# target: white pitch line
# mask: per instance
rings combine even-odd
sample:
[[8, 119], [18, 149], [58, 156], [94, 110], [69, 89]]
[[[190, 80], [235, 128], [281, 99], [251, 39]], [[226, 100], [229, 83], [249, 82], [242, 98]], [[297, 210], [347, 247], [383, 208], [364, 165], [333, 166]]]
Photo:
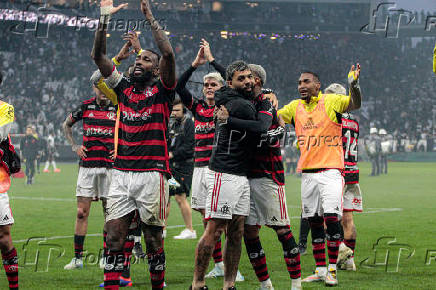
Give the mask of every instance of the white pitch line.
[[[35, 238], [31, 238], [32, 241], [43, 241], [48, 240], [67, 239], [72, 238], [75, 236], [73, 235], [69, 235], [67, 236], [55, 236], [44, 238], [45, 237]], [[170, 229], [185, 227], [185, 225], [171, 225], [173, 226], [168, 226], [165, 228]], [[102, 236], [102, 234], [101, 233], [98, 233], [94, 234], [88, 234], [85, 236], [90, 237], [95, 237]], [[13, 241], [13, 243], [17, 243], [26, 242], [30, 239], [22, 239], [24, 240], [19, 240]], [[203, 226], [203, 224], [195, 224], [194, 227], [201, 226]]]
[[[364, 211], [356, 214], [371, 214], [375, 213], [390, 212], [402, 211], [404, 209], [400, 208], [366, 208], [368, 209], [364, 209]], [[291, 219], [299, 219], [302, 217], [298, 216], [292, 216]]]
[[[13, 195], [9, 197], [12, 199], [29, 200], [50, 201], [59, 201], [70, 202], [74, 202], [77, 200], [73, 198], [53, 198], [39, 197], [19, 196], [13, 196]], [[372, 213], [389, 212], [401, 211], [404, 209], [400, 208], [367, 208], [361, 213], [366, 214]], [[301, 208], [301, 205], [288, 205], [288, 208]], [[292, 217], [290, 218], [294, 218], [296, 217]]]
[[77, 200], [73, 198], [56, 198], [38, 197], [18, 196], [17, 196], [11, 195], [10, 198], [11, 199], [31, 200], [48, 201], [59, 201], [74, 202]]
[[361, 213], [372, 213], [389, 212], [401, 211], [404, 209], [400, 208], [367, 208], [367, 210], [363, 209], [365, 210]]

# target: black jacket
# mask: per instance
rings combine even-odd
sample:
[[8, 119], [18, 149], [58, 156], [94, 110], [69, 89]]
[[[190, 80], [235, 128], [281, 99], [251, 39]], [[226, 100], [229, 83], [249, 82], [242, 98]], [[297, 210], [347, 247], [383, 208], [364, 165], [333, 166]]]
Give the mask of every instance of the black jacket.
[[[237, 175], [247, 175], [250, 159], [254, 149], [252, 136], [244, 130], [240, 130], [233, 127], [227, 123], [220, 123], [215, 121], [216, 130], [214, 140], [214, 145], [209, 165], [209, 169], [219, 172]], [[236, 91], [230, 88], [225, 87], [215, 92], [215, 103], [217, 107], [224, 105], [229, 112], [229, 116], [244, 120], [255, 120], [257, 111], [253, 103], [245, 98]]]
[[32, 135], [27, 135], [21, 140], [20, 145], [20, 149], [24, 158], [29, 159], [35, 159], [38, 153], [39, 149], [39, 143], [37, 139]]
[[193, 170], [194, 162], [194, 148], [195, 144], [194, 133], [194, 125], [193, 121], [185, 116], [182, 121], [174, 119], [170, 119], [169, 132], [169, 152], [173, 152], [172, 153], [174, 157], [170, 161], [170, 166], [171, 170], [175, 169], [176, 170], [186, 174], [191, 174]]

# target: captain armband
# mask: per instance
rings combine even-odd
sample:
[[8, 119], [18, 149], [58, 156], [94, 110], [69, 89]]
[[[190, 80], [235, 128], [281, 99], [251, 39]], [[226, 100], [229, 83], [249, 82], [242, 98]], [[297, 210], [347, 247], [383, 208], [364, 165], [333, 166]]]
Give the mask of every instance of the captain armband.
[[119, 83], [123, 77], [123, 75], [122, 74], [118, 72], [118, 70], [114, 67], [112, 74], [105, 80], [107, 86], [112, 89], [116, 87]]

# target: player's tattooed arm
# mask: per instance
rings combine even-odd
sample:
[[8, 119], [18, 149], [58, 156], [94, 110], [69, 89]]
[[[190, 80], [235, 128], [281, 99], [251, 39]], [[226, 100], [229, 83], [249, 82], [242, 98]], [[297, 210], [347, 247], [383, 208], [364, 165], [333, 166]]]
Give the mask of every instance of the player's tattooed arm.
[[158, 47], [158, 48], [162, 55], [159, 65], [159, 70], [161, 79], [164, 85], [169, 88], [173, 88], [176, 83], [175, 57], [171, 44], [165, 32], [153, 15], [151, 9], [150, 0], [141, 0], [141, 9], [147, 21], [150, 25], [152, 33], [153, 38]]
[[72, 131], [73, 122], [70, 115], [69, 114], [63, 124], [63, 128], [64, 134], [68, 142], [72, 147], [72, 151], [77, 153], [77, 154], [81, 159], [86, 158], [86, 152], [87, 150], [85, 146], [75, 144]]
[[359, 109], [361, 106], [361, 92], [359, 82], [359, 80], [361, 68], [359, 63], [356, 64], [358, 65], [352, 65], [351, 69], [348, 75], [348, 82], [350, 89], [350, 102], [348, 107], [346, 111], [350, 111]]
[[113, 66], [111, 60], [107, 57], [106, 52], [106, 37], [108, 25], [111, 15], [124, 8], [128, 6], [127, 2], [116, 7], [113, 7], [113, 0], [102, 0], [100, 6], [101, 15], [100, 16], [100, 20], [95, 35], [94, 44], [91, 56], [99, 69], [101, 73], [105, 78], [110, 76], [112, 72]]

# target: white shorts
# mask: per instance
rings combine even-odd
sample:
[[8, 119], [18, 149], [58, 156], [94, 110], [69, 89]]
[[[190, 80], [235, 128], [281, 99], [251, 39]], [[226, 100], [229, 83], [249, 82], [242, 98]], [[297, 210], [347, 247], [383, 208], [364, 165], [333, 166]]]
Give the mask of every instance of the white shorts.
[[206, 202], [206, 211], [205, 218], [208, 219], [212, 218], [223, 219], [232, 219], [233, 215], [249, 216], [250, 206], [250, 188], [248, 180], [246, 176], [241, 176], [224, 173], [220, 173], [210, 170], [206, 173], [206, 179], [208, 191]]
[[14, 222], [14, 220], [11, 209], [10, 207], [8, 194], [6, 192], [4, 193], [0, 193], [0, 224], [1, 226], [8, 225], [12, 225]]
[[106, 198], [108, 194], [110, 185], [111, 175], [112, 169], [108, 168], [101, 167], [97, 168], [79, 167], [78, 180], [77, 178], [76, 197], [101, 198]]
[[191, 208], [196, 209], [205, 209], [206, 205], [206, 200], [208, 193], [206, 181], [206, 175], [209, 170], [207, 166], [203, 167], [194, 167], [191, 191]]
[[331, 169], [316, 173], [302, 173], [301, 188], [302, 210], [302, 218], [314, 217], [317, 213], [320, 217], [325, 213], [337, 214], [340, 218], [342, 216], [343, 206], [342, 198], [343, 196], [344, 180], [340, 171], [336, 169]]
[[269, 178], [263, 178], [249, 179], [250, 189], [250, 213], [245, 223], [250, 225], [286, 226], [290, 224], [286, 201], [285, 186], [279, 185]]
[[351, 211], [361, 212], [363, 211], [362, 196], [360, 187], [359, 183], [354, 183], [356, 184], [346, 184], [345, 187], [343, 200], [344, 198], [344, 212], [353, 212]]
[[148, 225], [161, 226], [165, 226], [166, 214], [166, 209], [169, 196], [168, 181], [164, 174], [156, 171], [138, 172], [126, 171], [122, 171], [114, 169], [112, 173], [112, 180], [109, 191], [107, 202], [107, 221], [120, 218], [130, 213], [135, 210], [138, 210], [141, 221]]

